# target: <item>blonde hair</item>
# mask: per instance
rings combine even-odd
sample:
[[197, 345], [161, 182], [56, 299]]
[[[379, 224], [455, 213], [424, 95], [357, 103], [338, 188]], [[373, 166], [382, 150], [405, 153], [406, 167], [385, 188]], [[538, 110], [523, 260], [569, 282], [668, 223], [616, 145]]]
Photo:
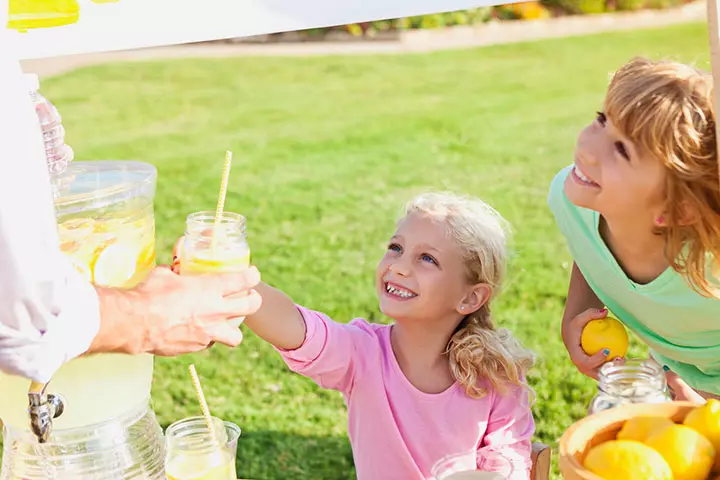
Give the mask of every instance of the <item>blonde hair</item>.
[[[637, 57], [625, 65], [615, 73], [610, 83], [605, 102], [605, 113], [619, 131], [663, 162], [668, 177], [664, 188], [666, 213], [664, 217], [665, 226], [658, 228], [658, 233], [664, 235], [666, 242], [666, 257], [672, 268], [683, 276], [689, 285], [703, 296], [720, 298], [717, 281], [717, 263], [720, 259], [720, 184], [717, 155], [712, 76], [688, 65], [667, 61], [651, 61]], [[688, 206], [695, 215], [688, 221]]]
[[534, 365], [534, 355], [522, 347], [506, 328], [495, 328], [491, 315], [490, 303], [501, 287], [506, 271], [508, 225], [498, 212], [480, 200], [447, 193], [429, 193], [421, 195], [410, 201], [406, 207], [405, 216], [416, 214], [425, 215], [442, 223], [458, 247], [466, 266], [466, 280], [471, 284], [484, 283], [490, 286], [491, 296], [480, 309], [464, 318], [458, 325], [447, 346], [451, 370], [454, 377], [465, 389], [468, 396], [481, 399], [489, 392], [480, 385], [480, 380], [488, 380], [494, 389], [504, 394], [510, 384], [530, 389], [524, 382], [525, 373]]

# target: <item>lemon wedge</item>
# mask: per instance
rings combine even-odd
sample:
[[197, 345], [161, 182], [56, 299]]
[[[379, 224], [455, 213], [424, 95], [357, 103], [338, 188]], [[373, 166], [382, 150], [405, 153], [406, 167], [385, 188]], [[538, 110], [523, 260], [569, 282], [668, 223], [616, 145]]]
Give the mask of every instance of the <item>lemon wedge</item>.
[[137, 249], [118, 243], [113, 243], [104, 248], [98, 255], [93, 267], [93, 279], [95, 284], [99, 286], [104, 286], [121, 287], [128, 283], [135, 273], [136, 269], [136, 262], [138, 255]]
[[213, 253], [212, 251], [200, 251], [189, 257], [181, 259], [181, 265], [180, 269], [182, 274], [206, 274], [229, 273], [241, 271], [249, 267], [250, 259], [250, 250], [243, 250], [241, 251], [221, 251]]

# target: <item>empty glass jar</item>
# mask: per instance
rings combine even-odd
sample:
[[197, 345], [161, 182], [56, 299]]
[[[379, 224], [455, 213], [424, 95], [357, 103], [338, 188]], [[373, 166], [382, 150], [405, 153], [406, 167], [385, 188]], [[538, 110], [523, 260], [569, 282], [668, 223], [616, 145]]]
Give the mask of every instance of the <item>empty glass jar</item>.
[[652, 360], [626, 360], [622, 362], [608, 362], [600, 368], [598, 382], [598, 392], [592, 400], [589, 407], [589, 414], [626, 404], [641, 403], [661, 403], [671, 401], [671, 396], [668, 390], [664, 371], [658, 363]]

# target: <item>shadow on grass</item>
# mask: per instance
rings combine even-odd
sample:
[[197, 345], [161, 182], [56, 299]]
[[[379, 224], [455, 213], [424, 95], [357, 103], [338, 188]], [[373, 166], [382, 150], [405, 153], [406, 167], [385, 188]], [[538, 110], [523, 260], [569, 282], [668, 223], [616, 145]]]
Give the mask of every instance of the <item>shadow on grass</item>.
[[242, 433], [238, 446], [237, 474], [241, 478], [259, 480], [283, 479], [291, 478], [295, 479], [342, 480], [355, 478], [351, 448], [347, 436], [308, 436], [275, 431], [251, 431]]

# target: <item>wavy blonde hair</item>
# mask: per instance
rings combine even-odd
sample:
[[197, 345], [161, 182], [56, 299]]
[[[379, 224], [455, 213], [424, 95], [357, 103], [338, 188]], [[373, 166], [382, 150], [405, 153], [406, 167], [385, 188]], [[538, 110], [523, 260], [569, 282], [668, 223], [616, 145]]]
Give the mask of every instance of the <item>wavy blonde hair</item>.
[[535, 358], [532, 352], [523, 348], [507, 329], [495, 327], [491, 314], [491, 302], [500, 290], [506, 271], [508, 225], [499, 213], [481, 200], [447, 193], [427, 193], [419, 196], [409, 202], [404, 215], [418, 214], [428, 216], [442, 223], [446, 228], [446, 232], [454, 241], [463, 257], [466, 268], [466, 279], [469, 284], [483, 283], [490, 286], [491, 296], [479, 310], [463, 318], [448, 343], [447, 351], [453, 376], [464, 388], [468, 396], [481, 399], [489, 392], [480, 385], [480, 380], [487, 379], [494, 389], [504, 394], [511, 385], [529, 389], [525, 381], [526, 372], [533, 366]]
[[[666, 238], [666, 257], [671, 267], [683, 276], [688, 284], [702, 296], [720, 298], [717, 275], [720, 258], [720, 185], [713, 100], [713, 80], [710, 74], [681, 63], [635, 58], [618, 70], [611, 80], [605, 101], [605, 113], [619, 131], [664, 163], [667, 179], [664, 186], [665, 204], [664, 225], [656, 230]], [[687, 222], [689, 211], [693, 217]]]

